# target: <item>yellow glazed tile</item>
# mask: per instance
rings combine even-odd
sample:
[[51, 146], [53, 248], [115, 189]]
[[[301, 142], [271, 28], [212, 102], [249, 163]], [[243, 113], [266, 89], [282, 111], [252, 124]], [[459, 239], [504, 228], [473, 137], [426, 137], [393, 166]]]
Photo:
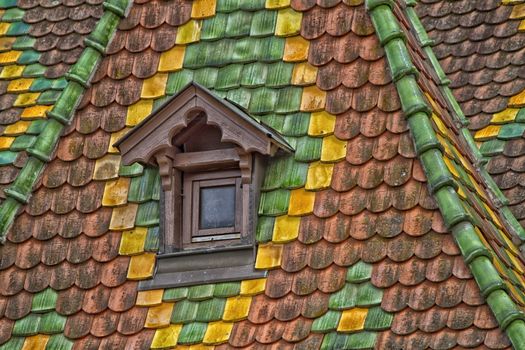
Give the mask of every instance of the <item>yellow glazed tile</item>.
[[24, 119], [30, 120], [35, 119], [41, 119], [46, 117], [46, 112], [52, 108], [52, 106], [36, 105], [34, 106], [28, 107], [23, 110], [21, 114], [21, 118]]
[[28, 337], [26, 338], [23, 345], [22, 350], [43, 350], [45, 349], [48, 342], [50, 336], [48, 335], [39, 334], [34, 336]]
[[363, 0], [346, 0], [345, 3], [346, 5], [351, 6], [356, 6], [360, 5], [365, 1]]
[[176, 71], [182, 69], [185, 52], [185, 46], [174, 46], [173, 48], [167, 51], [162, 53], [160, 57], [158, 69], [159, 72], [167, 72]]
[[302, 13], [294, 11], [292, 8], [287, 8], [278, 11], [277, 22], [276, 20], [275, 36], [290, 36], [298, 34], [300, 31], [302, 17]]
[[155, 253], [144, 253], [144, 254], [133, 256], [131, 257], [128, 271], [127, 278], [131, 280], [141, 280], [145, 279], [150, 278], [153, 274], [155, 263]]
[[30, 87], [33, 81], [33, 79], [23, 78], [22, 79], [18, 79], [11, 81], [10, 82], [7, 88], [8, 93], [9, 92], [14, 92], [27, 91]]
[[448, 133], [448, 129], [441, 119], [437, 115], [433, 113], [432, 115], [432, 119], [436, 125], [439, 131], [442, 135], [447, 135]]
[[315, 112], [311, 114], [311, 116], [308, 131], [308, 135], [313, 136], [319, 136], [328, 135], [333, 133], [335, 128], [336, 118], [335, 116], [325, 111], [318, 111], [320, 112]]
[[509, 99], [509, 104], [508, 102], [509, 107], [521, 107], [525, 106], [525, 90], [524, 90], [518, 94], [514, 96]]
[[315, 84], [317, 76], [317, 68], [311, 65], [307, 62], [303, 62], [295, 65], [292, 72], [292, 79], [291, 81], [293, 85], [300, 85], [298, 86], [306, 85]]
[[498, 124], [502, 124], [507, 122], [514, 121], [519, 111], [519, 109], [508, 108], [498, 113], [494, 114], [492, 120], [491, 118], [491, 123]]
[[509, 17], [511, 19], [516, 19], [525, 17], [525, 4], [521, 4], [513, 7], [513, 9]]
[[15, 137], [0, 137], [0, 150], [5, 150], [9, 149], [9, 148], [14, 141], [15, 139]]
[[214, 15], [215, 15], [216, 4], [216, 0], [194, 0], [192, 6], [192, 10], [191, 17], [194, 18], [203, 18], [210, 17]]
[[5, 53], [0, 53], [0, 65], [5, 65], [11, 63], [15, 63], [18, 59], [22, 53], [21, 51], [17, 51], [13, 50], [14, 51], [3, 52]]
[[326, 101], [326, 92], [321, 90], [317, 86], [313, 86], [305, 87], [303, 91], [301, 103], [301, 108], [300, 106], [301, 111], [318, 111], [324, 109]]
[[144, 246], [147, 234], [147, 228], [143, 227], [135, 227], [133, 230], [123, 231], [119, 251], [119, 255], [135, 255], [144, 252]]
[[275, 9], [282, 8], [290, 6], [290, 0], [266, 0], [265, 7], [268, 9]]
[[136, 305], [141, 306], [148, 306], [157, 305], [161, 304], [164, 290], [160, 289], [158, 290], [139, 291], [137, 295]]
[[321, 155], [321, 161], [332, 162], [340, 160], [346, 158], [347, 146], [347, 141], [343, 140], [339, 140], [336, 136], [332, 135], [324, 138], [323, 139]]
[[148, 311], [145, 323], [145, 328], [157, 328], [167, 326], [170, 324], [171, 315], [174, 307], [174, 303], [163, 303], [159, 305], [149, 308]]
[[2, 37], [4, 38], [0, 38], [0, 51], [2, 51], [9, 50], [12, 46], [16, 39], [15, 37]]
[[102, 201], [102, 205], [107, 206], [113, 206], [122, 205], [127, 203], [127, 199], [130, 179], [121, 177], [116, 180], [106, 182]]
[[13, 104], [13, 106], [18, 107], [30, 106], [36, 104], [37, 99], [40, 95], [40, 93], [24, 93], [19, 95], [18, 94], [17, 98]]
[[354, 308], [352, 309], [344, 310], [341, 317], [337, 330], [339, 331], [346, 332], [362, 330], [364, 327], [365, 322], [368, 311], [368, 309], [362, 308]]
[[31, 123], [32, 122], [26, 121], [19, 121], [15, 123], [7, 126], [4, 130], [3, 134], [5, 135], [9, 135], [13, 136], [17, 135], [24, 134], [26, 130], [27, 130]]
[[95, 165], [93, 179], [96, 180], [103, 180], [114, 179], [118, 177], [118, 173], [120, 165], [121, 157], [118, 155], [114, 155], [108, 154], [101, 158], [97, 159]]
[[148, 99], [146, 100], [140, 100], [136, 103], [128, 107], [127, 115], [126, 120], [126, 126], [130, 126], [133, 127], [139, 123], [151, 113], [153, 106], [153, 100]]
[[0, 23], [0, 35], [4, 35], [7, 31], [9, 27], [10, 23]]
[[256, 269], [267, 269], [274, 268], [280, 266], [282, 253], [283, 245], [279, 244], [268, 243], [266, 244], [260, 244], [258, 249], [255, 266]]
[[237, 296], [235, 297], [231, 297], [227, 299], [223, 316], [223, 320], [228, 321], [236, 321], [244, 319], [248, 316], [249, 309], [251, 304], [252, 297], [248, 296], [247, 297], [243, 296]]
[[[197, 344], [193, 345], [190, 345], [188, 349], [189, 350], [211, 350], [215, 349], [215, 346], [212, 345], [210, 346], [202, 344]], [[180, 347], [176, 348], [179, 349], [179, 348]]]
[[278, 243], [282, 243], [291, 241], [297, 238], [300, 224], [300, 217], [292, 217], [287, 215], [283, 215], [276, 218], [273, 230], [273, 234], [272, 241]]
[[110, 140], [108, 148], [108, 153], [112, 153], [114, 154], [119, 153], [118, 149], [113, 146], [116, 142], [122, 138], [130, 129], [131, 128], [124, 128], [119, 131], [115, 132], [111, 134]]
[[333, 172], [334, 164], [332, 163], [312, 162], [309, 166], [305, 187], [306, 190], [317, 190], [326, 188], [330, 186], [332, 176]]
[[187, 44], [198, 41], [200, 38], [201, 27], [202, 25], [200, 21], [196, 20], [190, 20], [185, 24], [179, 27], [178, 27], [176, 39], [176, 44]]
[[466, 199], [467, 198], [463, 188], [462, 186], [459, 186], [457, 192], [459, 196], [463, 199]]
[[11, 65], [3, 67], [0, 73], [0, 78], [6, 79], [10, 79], [17, 78], [21, 76], [25, 67], [26, 66], [14, 65]]
[[128, 205], [121, 207], [115, 207], [112, 212], [112, 215], [109, 228], [112, 230], [121, 230], [132, 229], [135, 224], [135, 219], [138, 207], [138, 204], [133, 203], [129, 203]]
[[168, 74], [164, 73], [158, 73], [153, 76], [149, 78], [145, 79], [142, 87], [141, 98], [155, 98], [163, 96], [165, 94], [165, 90], [168, 78]]
[[459, 178], [459, 174], [453, 161], [452, 161], [447, 157], [443, 157], [443, 159], [447, 167], [454, 177]]
[[220, 344], [228, 341], [230, 335], [233, 327], [233, 323], [227, 322], [218, 321], [216, 322], [209, 322], [206, 332], [204, 336], [203, 343], [208, 344]]
[[259, 279], [245, 280], [241, 282], [240, 293], [240, 295], [245, 296], [250, 296], [262, 293], [265, 289], [266, 282], [266, 278], [261, 278]]
[[156, 330], [151, 345], [151, 349], [160, 349], [172, 347], [176, 346], [177, 344], [178, 337], [182, 328], [182, 324], [178, 324], [174, 325], [171, 325], [165, 328], [161, 328]]
[[308, 57], [309, 42], [300, 36], [296, 36], [292, 37], [286, 38], [285, 44], [285, 48], [283, 58], [284, 61], [289, 62], [298, 62], [305, 61]]
[[294, 216], [306, 215], [312, 213], [314, 205], [315, 197], [315, 192], [307, 191], [303, 188], [299, 188], [291, 191], [290, 197], [290, 201], [288, 213], [289, 215]]
[[525, 20], [522, 20], [519, 25], [518, 30], [520, 32], [525, 31]]

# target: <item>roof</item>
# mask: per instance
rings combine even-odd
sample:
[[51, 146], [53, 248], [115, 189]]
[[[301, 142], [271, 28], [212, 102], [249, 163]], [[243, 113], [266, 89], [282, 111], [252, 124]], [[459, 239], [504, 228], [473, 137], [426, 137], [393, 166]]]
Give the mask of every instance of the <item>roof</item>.
[[[524, 347], [525, 323], [522, 312], [525, 302], [524, 259], [519, 249], [525, 234], [507, 206], [506, 200], [483, 167], [484, 160], [467, 127], [468, 113], [463, 113], [442, 70], [411, 1], [364, 1], [357, 0], [335, 1], [162, 1], [152, 0], [131, 4], [107, 2], [80, 56], [87, 60], [71, 68], [64, 90], [45, 119], [45, 128], [35, 134], [35, 144], [10, 151], [1, 173], [7, 196], [0, 205], [0, 232], [6, 233], [0, 256], [0, 349], [34, 348], [200, 348], [356, 349], [484, 347], [491, 349]], [[123, 166], [113, 143], [191, 81], [195, 81], [247, 110], [251, 115], [280, 132], [296, 153], [275, 158], [268, 166], [262, 188], [256, 237], [258, 242], [256, 268], [269, 270], [265, 279], [138, 292], [137, 281], [152, 278], [158, 246], [160, 183], [156, 167]], [[19, 8], [4, 2], [3, 23]], [[8, 132], [15, 121], [2, 122]], [[23, 13], [17, 22], [29, 21]]]

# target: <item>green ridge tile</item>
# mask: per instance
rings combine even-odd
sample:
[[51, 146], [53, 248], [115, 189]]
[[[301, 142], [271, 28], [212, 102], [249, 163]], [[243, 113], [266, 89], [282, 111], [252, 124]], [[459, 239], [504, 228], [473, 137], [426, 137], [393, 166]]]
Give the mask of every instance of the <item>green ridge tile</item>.
[[336, 330], [341, 316], [341, 312], [339, 311], [328, 310], [324, 315], [314, 320], [311, 330], [316, 333], [325, 333]]
[[366, 318], [364, 328], [367, 330], [382, 330], [389, 329], [393, 320], [394, 315], [385, 311], [379, 306], [369, 309]]
[[51, 334], [63, 332], [65, 325], [66, 321], [66, 317], [59, 314], [55, 312], [48, 312], [50, 313], [43, 314], [40, 320], [39, 332], [43, 334]]
[[196, 316], [196, 321], [201, 322], [210, 322], [220, 320], [222, 317], [224, 310], [226, 299], [222, 298], [213, 298], [208, 300], [202, 301], [198, 303], [198, 310]]
[[187, 324], [183, 326], [178, 338], [178, 344], [196, 344], [202, 342], [207, 328], [207, 323], [199, 323], [195, 322], [193, 323]]
[[256, 59], [265, 62], [273, 62], [278, 61], [282, 59], [284, 53], [285, 39], [279, 37], [271, 36], [266, 38], [262, 38], [257, 41]]
[[255, 53], [258, 52], [258, 41], [252, 38], [246, 37], [248, 38], [244, 38], [236, 39], [233, 48], [232, 58], [232, 62], [239, 63], [245, 63], [255, 61], [256, 59], [254, 56]]
[[204, 300], [213, 297], [214, 289], [215, 285], [213, 284], [207, 284], [205, 285], [193, 286], [189, 288], [188, 293], [188, 299], [191, 300]]
[[238, 105], [247, 110], [250, 103], [251, 96], [251, 92], [247, 89], [243, 88], [239, 88], [241, 89], [229, 90], [226, 99]]
[[228, 65], [219, 69], [215, 85], [215, 89], [221, 89], [228, 90], [233, 88], [237, 88], [240, 86], [241, 72], [244, 66], [239, 64], [231, 64], [233, 65]]
[[358, 286], [357, 292], [356, 303], [357, 306], [368, 306], [380, 304], [382, 299], [383, 293], [381, 289], [375, 287], [369, 282], [362, 284]]
[[256, 231], [256, 241], [260, 243], [263, 243], [268, 242], [272, 240], [274, 223], [275, 219], [274, 217], [264, 216], [262, 216], [258, 218]]
[[290, 191], [288, 190], [279, 189], [274, 191], [266, 192], [261, 193], [260, 203], [259, 208], [259, 215], [267, 215], [276, 216], [286, 214], [288, 210], [289, 199], [290, 195]]
[[26, 23], [19, 21], [21, 22], [13, 22], [9, 27], [6, 33], [6, 36], [17, 36], [24, 35], [28, 33], [30, 28], [30, 25]]
[[8, 341], [1, 345], [0, 346], [0, 350], [18, 350], [22, 349], [25, 339], [26, 338], [16, 337], [11, 337]]
[[27, 51], [23, 51], [23, 52], [17, 60], [17, 63], [21, 65], [27, 65], [31, 64], [38, 63], [39, 59], [41, 55], [40, 53], [33, 50], [25, 50]]
[[2, 21], [5, 22], [22, 21], [25, 12], [23, 9], [17, 8], [12, 8], [7, 10], [6, 10], [2, 17]]
[[163, 301], [176, 301], [181, 300], [186, 298], [188, 294], [188, 288], [186, 287], [181, 287], [177, 288], [173, 288], [167, 289], [164, 292], [163, 297]]
[[218, 73], [218, 69], [217, 68], [207, 67], [208, 68], [203, 68], [199, 69], [194, 72], [194, 81], [202, 85], [207, 88], [213, 88], [215, 85], [217, 78]]
[[159, 203], [156, 201], [150, 201], [150, 202], [139, 204], [136, 216], [135, 225], [140, 226], [147, 227], [157, 225], [159, 224], [159, 216], [160, 218], [159, 209]]
[[0, 165], [4, 165], [11, 164], [15, 161], [18, 154], [17, 152], [7, 151], [0, 151]]
[[29, 89], [29, 91], [34, 92], [39, 92], [47, 90], [52, 88], [53, 80], [42, 77], [35, 79], [32, 83]]
[[229, 13], [240, 9], [240, 4], [242, 0], [218, 0], [216, 4], [216, 12], [218, 12]]
[[133, 164], [128, 166], [124, 165], [121, 163], [119, 170], [119, 176], [124, 177], [132, 177], [139, 176], [143, 174], [144, 168], [141, 164], [137, 163], [133, 163]]
[[32, 305], [31, 311], [36, 313], [49, 311], [55, 309], [57, 298], [57, 294], [52, 288], [48, 288], [43, 291], [38, 293], [33, 296]]
[[240, 10], [253, 11], [262, 9], [266, 8], [265, 7], [266, 0], [253, 0], [249, 1], [241, 1], [239, 5]]
[[310, 121], [310, 113], [298, 112], [300, 113], [295, 113], [285, 116], [281, 134], [285, 136], [291, 136], [298, 137], [307, 135], [308, 130]]
[[160, 239], [159, 228], [158, 226], [154, 226], [149, 228], [147, 234], [144, 246], [145, 251], [156, 252], [159, 250], [160, 244]]
[[262, 10], [255, 13], [252, 20], [251, 28], [250, 32], [250, 36], [255, 37], [259, 37], [272, 35], [274, 33], [277, 17], [277, 11]]
[[13, 44], [12, 49], [15, 50], [28, 50], [33, 48], [36, 41], [36, 38], [34, 38], [30, 36], [19, 36]]
[[176, 302], [171, 316], [171, 323], [187, 323], [195, 321], [199, 305], [199, 303], [197, 302], [186, 300], [180, 300], [182, 301]]
[[22, 74], [22, 76], [27, 78], [30, 77], [39, 77], [44, 75], [46, 70], [46, 67], [40, 64], [36, 63], [30, 65], [26, 67], [25, 68]]
[[26, 134], [31, 135], [37, 135], [41, 133], [44, 128], [46, 124], [46, 120], [44, 119], [33, 120], [32, 122], [26, 131]]
[[346, 279], [349, 282], [361, 282], [369, 280], [371, 278], [372, 270], [372, 265], [366, 263], [362, 261], [359, 261], [356, 263], [348, 269]]
[[172, 95], [173, 95], [179, 92], [193, 80], [193, 71], [185, 69], [179, 71], [171, 73], [169, 75], [166, 87], [166, 93]]
[[285, 117], [283, 115], [271, 114], [267, 114], [265, 115], [261, 115], [257, 116], [259, 119], [260, 123], [261, 123], [280, 132], [284, 126], [285, 121]]
[[297, 138], [295, 157], [296, 160], [302, 162], [311, 162], [320, 159], [322, 146], [322, 138], [315, 138], [306, 136], [304, 137]]
[[29, 336], [37, 334], [39, 330], [40, 322], [40, 315], [31, 313], [23, 318], [16, 321], [13, 328], [12, 333], [15, 336]]
[[227, 20], [228, 20], [228, 15], [219, 12], [214, 16], [204, 20], [202, 26], [200, 39], [204, 41], [207, 40], [215, 40], [223, 38], [225, 36]]
[[358, 289], [354, 284], [346, 283], [344, 287], [340, 290], [338, 292], [334, 293], [330, 296], [329, 303], [329, 308], [333, 310], [341, 310], [350, 308], [355, 306], [357, 301]]
[[497, 139], [508, 140], [517, 138], [521, 138], [525, 130], [525, 124], [517, 123], [510, 123], [512, 124], [507, 124], [502, 126], [497, 137], [499, 138]]
[[280, 90], [278, 103], [275, 109], [275, 113], [282, 113], [280, 114], [298, 112], [300, 107], [302, 95], [302, 88], [296, 87], [287, 87]]
[[16, 138], [11, 145], [10, 148], [11, 151], [23, 151], [33, 145], [36, 140], [36, 136], [30, 135], [21, 135], [17, 137]]
[[130, 202], [143, 203], [152, 199], [153, 189], [155, 185], [155, 181], [157, 177], [158, 170], [152, 167], [146, 167], [143, 172], [143, 175], [139, 177], [135, 177], [131, 180], [128, 192], [128, 201]]
[[238, 37], [247, 36], [250, 34], [250, 30], [252, 19], [253, 14], [251, 12], [239, 11], [231, 13], [228, 17], [225, 33], [226, 37], [234, 38]]
[[17, 5], [17, 1], [15, 0], [0, 0], [0, 9], [7, 9], [12, 7], [16, 7]]
[[221, 297], [225, 298], [239, 295], [240, 293], [240, 282], [227, 282], [223, 283], [219, 283], [215, 285], [214, 292], [214, 297]]
[[244, 67], [242, 72], [240, 84], [244, 86], [257, 87], [265, 85], [268, 69], [267, 65], [259, 62], [254, 63], [249, 64], [242, 66]]
[[67, 339], [64, 335], [60, 334], [55, 334], [50, 337], [47, 344], [46, 349], [59, 350], [71, 350], [73, 347], [73, 342]]
[[[268, 66], [268, 73], [266, 81], [266, 85], [269, 87], [286, 87], [290, 85], [293, 69], [293, 64], [284, 62], [278, 62]], [[300, 98], [298, 103], [292, 108], [297, 108], [300, 104]], [[298, 88], [292, 88], [293, 91]], [[295, 95], [290, 93], [291, 95], [295, 97]], [[297, 89], [301, 90], [300, 88]]]
[[256, 114], [260, 114], [269, 113], [273, 111], [275, 107], [278, 97], [278, 93], [276, 90], [263, 87], [255, 89], [252, 93], [249, 108], [250, 113]]

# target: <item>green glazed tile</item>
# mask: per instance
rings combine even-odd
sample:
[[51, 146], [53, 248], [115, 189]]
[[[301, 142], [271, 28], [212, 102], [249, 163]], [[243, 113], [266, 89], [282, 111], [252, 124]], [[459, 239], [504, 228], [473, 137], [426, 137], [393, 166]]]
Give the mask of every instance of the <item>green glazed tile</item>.
[[241, 74], [244, 66], [240, 64], [231, 64], [233, 65], [228, 65], [219, 69], [215, 85], [215, 89], [223, 90], [221, 89], [228, 90], [234, 88], [238, 88], [240, 85]]
[[2, 22], [7, 22], [22, 21], [25, 11], [19, 8], [13, 8], [6, 10], [2, 17]]
[[144, 246], [145, 251], [157, 252], [159, 250], [160, 244], [160, 240], [159, 227], [157, 226], [156, 226], [148, 228], [147, 234]]
[[252, 22], [250, 33], [250, 36], [257, 37], [268, 36], [273, 34], [275, 30], [276, 21], [277, 17], [277, 11], [262, 10], [255, 13], [253, 17]]
[[293, 161], [291, 168], [290, 166], [284, 174], [283, 172], [283, 180], [282, 187], [289, 189], [293, 189], [303, 187], [306, 182], [306, 179], [309, 165], [306, 163], [300, 163]]
[[57, 298], [57, 294], [52, 288], [48, 288], [34, 295], [32, 302], [32, 306], [31, 310], [36, 313], [49, 311], [55, 309]]
[[152, 195], [152, 199], [158, 201], [160, 200], [161, 192], [161, 184], [160, 173], [155, 168], [155, 179], [153, 180]]
[[23, 318], [16, 321], [13, 328], [12, 333], [15, 336], [28, 336], [37, 334], [39, 330], [40, 322], [40, 315], [34, 314], [29, 314]]
[[143, 203], [152, 199], [153, 189], [155, 185], [155, 181], [157, 177], [158, 170], [152, 167], [146, 167], [143, 172], [142, 176], [132, 178], [129, 188], [128, 193], [128, 201], [130, 202]]
[[344, 334], [339, 334], [336, 342], [336, 346], [343, 346], [340, 348], [349, 349], [370, 349], [374, 348], [375, 342], [376, 344], [377, 333], [373, 332], [368, 332], [364, 331], [348, 335]]
[[[293, 68], [293, 64], [288, 63], [284, 62], [278, 62], [268, 66], [268, 73], [266, 81], [266, 85], [269, 87], [282, 87], [290, 85]], [[298, 104], [295, 108], [296, 108], [300, 105]]]
[[167, 95], [160, 98], [155, 99], [153, 103], [152, 113], [154, 113], [160, 109], [164, 104], [172, 98], [172, 95]]
[[0, 346], [0, 350], [18, 350], [22, 349], [25, 339], [26, 338], [20, 337], [11, 337], [8, 341], [1, 345]]
[[2, 9], [6, 9], [10, 8], [18, 6], [17, 5], [17, 1], [15, 0], [0, 0], [0, 8]]
[[296, 113], [290, 114], [285, 116], [283, 128], [281, 133], [286, 136], [293, 136], [298, 137], [307, 135], [308, 130], [310, 121], [310, 113], [298, 112], [300, 113]]
[[288, 210], [289, 199], [290, 195], [290, 191], [288, 190], [279, 189], [274, 191], [266, 192], [261, 193], [260, 203], [259, 208], [259, 215], [265, 215], [276, 216], [286, 214]]
[[12, 151], [23, 151], [33, 145], [36, 140], [36, 136], [30, 135], [21, 135], [17, 137], [16, 137], [15, 141], [11, 144], [10, 149]]
[[295, 147], [296, 150], [295, 155], [295, 160], [302, 162], [309, 162], [321, 159], [320, 158], [322, 145], [322, 138], [315, 138], [306, 136], [304, 137], [297, 138], [297, 143]]
[[30, 25], [26, 23], [19, 21], [21, 22], [15, 22], [10, 25], [6, 33], [7, 36], [17, 36], [24, 35], [28, 33], [30, 28]]
[[176, 301], [172, 314], [171, 319], [171, 323], [186, 323], [195, 321], [198, 309], [199, 303], [197, 302], [186, 300], [182, 300], [177, 302]]
[[247, 110], [249, 106], [251, 97], [251, 93], [249, 89], [241, 88], [238, 89], [230, 90], [227, 95], [226, 99], [243, 108]]
[[34, 38], [30, 36], [19, 36], [13, 44], [12, 49], [17, 50], [28, 50], [33, 48], [36, 41], [36, 38]]
[[255, 87], [263, 86], [265, 84], [267, 75], [268, 69], [267, 65], [259, 62], [254, 62], [256, 63], [247, 64], [242, 67], [244, 67], [242, 72], [240, 84], [244, 86]]
[[231, 13], [228, 17], [225, 34], [226, 37], [236, 38], [237, 37], [247, 36], [250, 34], [250, 30], [252, 19], [253, 14], [251, 12], [239, 11]]
[[263, 87], [255, 89], [252, 93], [249, 108], [250, 113], [256, 114], [260, 114], [269, 113], [273, 111], [277, 102], [278, 97], [278, 93], [276, 90]]
[[199, 69], [194, 72], [194, 81], [202, 85], [207, 88], [213, 88], [215, 85], [217, 78], [218, 72], [218, 68], [208, 67], [207, 68], [203, 68]]
[[211, 298], [213, 295], [215, 285], [213, 284], [206, 284], [208, 285], [204, 285], [194, 286], [190, 287], [188, 293], [188, 299], [191, 300], [203, 300]]
[[17, 60], [17, 63], [21, 65], [27, 65], [31, 64], [38, 63], [39, 59], [41, 55], [40, 53], [33, 50], [25, 50], [27, 51], [23, 51], [23, 52]]
[[525, 122], [525, 108], [521, 108], [516, 116], [515, 121], [516, 122]]
[[73, 342], [67, 339], [64, 335], [60, 334], [55, 334], [50, 337], [47, 344], [46, 349], [61, 350], [71, 350], [73, 347]]
[[159, 224], [159, 204], [156, 200], [140, 204], [139, 205], [136, 216], [135, 225], [140, 226], [147, 227], [157, 225]]
[[196, 321], [201, 322], [209, 322], [216, 321], [220, 320], [224, 311], [225, 304], [226, 300], [225, 298], [212, 298], [198, 303], [198, 310], [196, 316]]
[[252, 11], [263, 9], [265, 8], [265, 6], [266, 0], [252, 0], [250, 1], [240, 1], [239, 7], [241, 10]]
[[385, 311], [379, 306], [369, 309], [366, 318], [364, 328], [367, 330], [380, 330], [389, 329], [391, 325], [393, 318], [393, 314], [389, 313]]
[[249, 37], [247, 38], [242, 38], [235, 40], [235, 43], [233, 47], [232, 62], [239, 63], [246, 63], [251, 62], [256, 60], [255, 53], [259, 51], [257, 51], [258, 44], [258, 40]]
[[29, 127], [26, 131], [26, 134], [31, 135], [37, 135], [41, 133], [46, 124], [46, 120], [44, 119], [38, 119], [40, 120], [36, 120], [32, 121]]
[[266, 216], [262, 216], [258, 218], [256, 233], [256, 238], [257, 242], [262, 243], [268, 242], [272, 240], [273, 230], [275, 218], [273, 217]]
[[0, 151], [0, 165], [4, 165], [11, 164], [15, 161], [18, 154], [17, 152], [7, 151]]
[[175, 94], [179, 92], [193, 80], [193, 71], [185, 69], [172, 73], [170, 73], [168, 79], [166, 89], [166, 93], [171, 95]]
[[42, 77], [35, 79], [32, 83], [29, 89], [29, 91], [34, 92], [39, 92], [47, 90], [52, 88], [53, 80], [52, 80]]
[[200, 39], [204, 41], [207, 40], [215, 40], [223, 38], [225, 35], [226, 30], [226, 26], [228, 19], [228, 15], [219, 12], [214, 16], [204, 20], [202, 26]]
[[194, 344], [202, 342], [205, 333], [207, 328], [207, 324], [203, 323], [193, 322], [195, 323], [186, 324], [183, 326], [178, 338], [178, 343], [183, 344]]
[[314, 320], [311, 330], [316, 333], [325, 333], [336, 330], [340, 320], [341, 312], [337, 311], [328, 310], [324, 315]]
[[522, 136], [525, 130], [525, 124], [519, 123], [512, 123], [510, 124], [506, 124], [502, 126], [500, 130], [498, 135], [498, 139], [507, 140], [523, 137]]
[[63, 90], [67, 85], [67, 80], [64, 78], [58, 78], [60, 79], [56, 79], [52, 80], [52, 89], [57, 90]]
[[218, 12], [229, 13], [240, 9], [240, 4], [242, 0], [218, 0], [216, 4], [216, 12]]
[[173, 288], [167, 289], [164, 292], [163, 297], [163, 301], [176, 301], [181, 300], [186, 298], [188, 294], [188, 288], [186, 287], [181, 287], [177, 288]]
[[120, 167], [119, 172], [119, 176], [124, 177], [132, 177], [139, 176], [143, 174], [144, 168], [141, 164], [137, 163], [133, 163], [133, 164], [128, 166], [121, 164]]
[[257, 116], [259, 119], [261, 124], [263, 124], [279, 132], [281, 132], [284, 125], [285, 120], [285, 116], [283, 115], [271, 114], [268, 114], [264, 115]]
[[51, 334], [63, 332], [65, 325], [66, 321], [66, 317], [59, 314], [55, 312], [48, 312], [50, 313], [43, 314], [40, 320], [39, 332], [43, 334]]
[[240, 282], [227, 282], [223, 283], [219, 283], [215, 285], [214, 292], [214, 297], [220, 297], [225, 298], [239, 295], [240, 291]]
[[299, 112], [301, 102], [302, 94], [302, 89], [297, 87], [287, 87], [279, 90], [279, 99], [274, 113], [290, 113]]
[[369, 282], [361, 284], [357, 289], [356, 305], [361, 306], [369, 306], [376, 305], [380, 304], [382, 299], [383, 293], [381, 289], [375, 287]]
[[271, 37], [262, 38], [257, 41], [256, 54], [256, 59], [265, 62], [273, 62], [278, 61], [282, 59], [284, 53], [285, 39], [279, 37], [269, 36]]
[[36, 63], [30, 65], [25, 68], [22, 74], [23, 77], [39, 77], [44, 75], [46, 70], [46, 67], [40, 64]]
[[337, 339], [337, 333], [334, 332], [324, 335], [320, 350], [327, 350], [342, 349], [340, 348], [335, 347]]
[[372, 265], [366, 263], [362, 261], [359, 261], [356, 263], [348, 269], [346, 279], [349, 282], [361, 282], [369, 280], [371, 278], [372, 270]]
[[329, 308], [333, 310], [341, 310], [350, 308], [355, 306], [356, 304], [358, 289], [354, 284], [346, 283], [344, 287], [340, 290], [338, 292], [334, 293], [330, 296], [329, 303]]

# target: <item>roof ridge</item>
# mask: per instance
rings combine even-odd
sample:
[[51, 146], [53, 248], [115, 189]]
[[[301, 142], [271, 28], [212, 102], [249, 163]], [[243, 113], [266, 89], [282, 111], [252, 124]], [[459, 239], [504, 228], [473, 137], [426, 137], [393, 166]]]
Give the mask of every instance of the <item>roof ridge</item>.
[[[457, 186], [453, 177], [443, 160], [443, 152], [435, 131], [430, 123], [431, 111], [423, 96], [423, 92], [416, 81], [417, 69], [413, 63], [404, 39], [404, 34], [393, 11], [394, 0], [366, 0], [366, 7], [371, 16], [380, 43], [385, 50], [394, 83], [398, 93], [403, 111], [408, 122], [414, 142], [417, 155], [421, 162], [427, 178], [430, 190], [437, 203], [446, 225], [452, 233], [458, 246], [482, 293], [495, 316], [501, 328], [507, 335], [516, 349], [525, 349], [525, 317], [523, 313], [510, 297], [505, 284], [494, 264], [490, 252], [483, 244], [471, 221], [470, 215], [463, 206], [456, 190]], [[421, 25], [416, 29], [417, 33], [426, 33]], [[468, 142], [464, 132], [460, 132], [464, 139]], [[441, 83], [446, 84], [446, 75]], [[411, 6], [415, 1], [408, 1]], [[461, 115], [457, 114], [458, 121]], [[505, 214], [503, 219], [508, 220]]]
[[91, 33], [84, 41], [85, 47], [78, 60], [65, 75], [68, 82], [51, 110], [47, 112], [48, 119], [42, 131], [38, 136], [33, 146], [27, 149], [28, 159], [10, 186], [4, 190], [6, 197], [5, 201], [0, 205], [0, 243], [4, 242], [8, 230], [14, 221], [17, 213], [22, 206], [28, 203], [34, 187], [44, 169], [46, 164], [52, 160], [52, 156], [63, 131], [72, 121], [77, 108], [81, 101], [99, 64], [107, 46], [116, 30], [121, 18], [125, 16], [129, 8], [130, 0], [106, 0], [103, 4], [104, 12]]

